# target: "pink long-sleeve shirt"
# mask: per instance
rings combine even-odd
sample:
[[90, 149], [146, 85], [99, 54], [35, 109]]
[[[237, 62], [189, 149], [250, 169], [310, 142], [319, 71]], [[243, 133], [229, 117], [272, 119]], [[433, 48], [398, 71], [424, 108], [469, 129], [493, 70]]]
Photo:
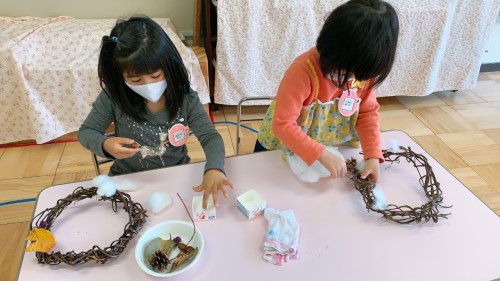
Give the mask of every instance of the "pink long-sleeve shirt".
[[[293, 152], [310, 165], [319, 158], [325, 147], [308, 136], [297, 123], [302, 107], [309, 105], [314, 101], [315, 80], [313, 73], [307, 63], [308, 58], [312, 62], [319, 79], [319, 89], [318, 100], [322, 102], [328, 102], [341, 97], [342, 90], [336, 87], [329, 78], [324, 77], [319, 64], [319, 54], [316, 48], [312, 48], [295, 59], [284, 75], [278, 90], [272, 128], [275, 135]], [[378, 111], [379, 107], [374, 90], [366, 90], [373, 81], [369, 80], [363, 90], [358, 91], [358, 96], [361, 100], [356, 128], [364, 155], [364, 159], [377, 158], [383, 163], [381, 147], [379, 116]]]

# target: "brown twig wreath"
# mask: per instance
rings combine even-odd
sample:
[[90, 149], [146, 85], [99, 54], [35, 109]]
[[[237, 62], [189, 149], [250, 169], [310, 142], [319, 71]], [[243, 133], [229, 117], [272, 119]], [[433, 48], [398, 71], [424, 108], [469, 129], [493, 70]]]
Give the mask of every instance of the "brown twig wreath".
[[[125, 225], [123, 234], [109, 246], [104, 248], [94, 245], [91, 249], [78, 253], [71, 251], [64, 254], [59, 251], [50, 253], [40, 252], [35, 252], [39, 263], [45, 264], [56, 265], [62, 263], [70, 265], [76, 265], [92, 261], [103, 264], [109, 259], [118, 257], [124, 250], [127, 244], [142, 228], [147, 219], [146, 210], [138, 203], [133, 202], [129, 194], [117, 190], [115, 194], [110, 197], [102, 196], [98, 201], [111, 201], [112, 208], [114, 212], [118, 212], [118, 204], [123, 204], [123, 208], [129, 215], [129, 222]], [[82, 187], [78, 187], [73, 192], [65, 198], [59, 199], [54, 207], [46, 209], [35, 216], [32, 221], [37, 228], [45, 229], [49, 231], [57, 218], [67, 206], [75, 202], [91, 198], [97, 195], [97, 187], [93, 187], [86, 189]]]
[[416, 153], [409, 147], [407, 148], [400, 146], [398, 152], [382, 150], [385, 161], [392, 163], [400, 163], [400, 158], [404, 158], [407, 162], [412, 163], [417, 170], [419, 175], [419, 182], [430, 201], [419, 207], [412, 207], [407, 205], [399, 206], [392, 204], [388, 204], [386, 209], [380, 210], [373, 207], [375, 201], [375, 197], [373, 193], [374, 183], [370, 178], [362, 179], [361, 172], [356, 167], [357, 163], [356, 159], [352, 158], [346, 161], [347, 167], [349, 173], [348, 177], [354, 182], [356, 188], [361, 194], [368, 210], [382, 214], [383, 218], [402, 224], [408, 224], [414, 222], [427, 222], [431, 220], [437, 222], [439, 218], [447, 218], [451, 213], [444, 214], [440, 213], [440, 208], [449, 208], [452, 206], [445, 206], [441, 205], [443, 198], [442, 193], [431, 166], [429, 165], [426, 157], [421, 154]]

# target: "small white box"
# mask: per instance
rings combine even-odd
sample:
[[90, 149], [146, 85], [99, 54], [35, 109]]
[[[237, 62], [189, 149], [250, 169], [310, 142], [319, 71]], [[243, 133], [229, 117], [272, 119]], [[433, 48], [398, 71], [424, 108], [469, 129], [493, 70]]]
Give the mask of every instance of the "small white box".
[[266, 202], [265, 198], [256, 191], [252, 189], [244, 193], [237, 197], [237, 206], [240, 211], [248, 218], [246, 219], [251, 219], [256, 216], [263, 213], [263, 212], [266, 207]]
[[216, 209], [213, 204], [213, 200], [211, 196], [209, 197], [206, 210], [202, 208], [203, 196], [195, 196], [192, 200], [192, 215], [194, 220], [200, 221], [215, 220], [216, 218]]

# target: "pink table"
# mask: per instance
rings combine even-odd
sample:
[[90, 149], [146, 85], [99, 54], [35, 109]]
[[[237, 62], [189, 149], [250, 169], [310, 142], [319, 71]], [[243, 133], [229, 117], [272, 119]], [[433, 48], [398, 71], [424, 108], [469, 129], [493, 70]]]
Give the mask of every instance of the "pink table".
[[[217, 220], [196, 223], [205, 238], [205, 248], [198, 264], [192, 269], [169, 280], [406, 280], [491, 280], [500, 277], [500, 218], [404, 133], [392, 131], [383, 133], [384, 147], [389, 147], [390, 139], [396, 139], [399, 143], [427, 156], [444, 193], [445, 204], [452, 205], [450, 218], [436, 223], [401, 225], [381, 219], [378, 214], [366, 211], [361, 197], [349, 179], [325, 179], [313, 184], [299, 182], [282, 159], [279, 151], [260, 153], [230, 158], [226, 162], [227, 172], [236, 187], [228, 199], [222, 201], [217, 212]], [[117, 214], [112, 212], [109, 205], [95, 200], [85, 200], [66, 209], [57, 220], [52, 230], [58, 241], [57, 248], [64, 252], [88, 250], [92, 245], [107, 246], [120, 235], [127, 220], [126, 214], [122, 211]], [[236, 207], [236, 196], [250, 189], [255, 189], [266, 198], [269, 206], [279, 210], [293, 209], [301, 226], [300, 259], [290, 261], [280, 268], [262, 259], [262, 246], [268, 223], [262, 215], [248, 222]], [[18, 280], [52, 281], [61, 279], [76, 280], [157, 280], [140, 270], [135, 261], [134, 250], [137, 239], [133, 239], [120, 257], [103, 265], [91, 263], [73, 267], [63, 265], [55, 266], [39, 265], [33, 253], [25, 253]], [[174, 205], [158, 215], [150, 214], [148, 220], [140, 234], [156, 223], [171, 219], [190, 220], [175, 193], [179, 193], [190, 207], [191, 197], [196, 195], [190, 188], [201, 181], [203, 163], [182, 166], [122, 176], [115, 180], [130, 179], [143, 189], [131, 193], [132, 199], [145, 205], [152, 191], [165, 191], [174, 197]], [[389, 203], [414, 206], [428, 201], [418, 183], [416, 170], [404, 162], [389, 167], [382, 164], [381, 183]], [[78, 186], [91, 187], [91, 181], [49, 187], [40, 193], [35, 212], [54, 206], [57, 199], [65, 197]], [[360, 158], [355, 149], [342, 148], [344, 155]]]

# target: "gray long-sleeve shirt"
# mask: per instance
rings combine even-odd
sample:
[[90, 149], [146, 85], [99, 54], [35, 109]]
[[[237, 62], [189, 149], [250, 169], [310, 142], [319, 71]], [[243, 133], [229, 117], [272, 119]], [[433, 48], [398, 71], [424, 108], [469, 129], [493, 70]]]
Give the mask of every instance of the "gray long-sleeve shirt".
[[[145, 122], [138, 122], [123, 113], [105, 92], [101, 91], [93, 105], [91, 111], [79, 129], [78, 139], [83, 146], [102, 157], [111, 157], [103, 151], [102, 144], [107, 138], [104, 133], [111, 123], [115, 124], [115, 136], [133, 139], [141, 145], [143, 150], [130, 158], [122, 159], [116, 159], [110, 169], [110, 175], [122, 174], [189, 163], [190, 159], [187, 153], [187, 148], [185, 144], [181, 146], [165, 145], [165, 134], [168, 142], [168, 130], [174, 125], [179, 123], [189, 127], [202, 145], [207, 161], [205, 165], [205, 171], [214, 168], [224, 171], [224, 160], [225, 152], [222, 138], [211, 123], [209, 118], [204, 110], [196, 92], [192, 92], [185, 95], [183, 103], [175, 119], [170, 120], [168, 110], [156, 113], [146, 109]], [[160, 154], [144, 157], [148, 147], [157, 152], [161, 150]]]

